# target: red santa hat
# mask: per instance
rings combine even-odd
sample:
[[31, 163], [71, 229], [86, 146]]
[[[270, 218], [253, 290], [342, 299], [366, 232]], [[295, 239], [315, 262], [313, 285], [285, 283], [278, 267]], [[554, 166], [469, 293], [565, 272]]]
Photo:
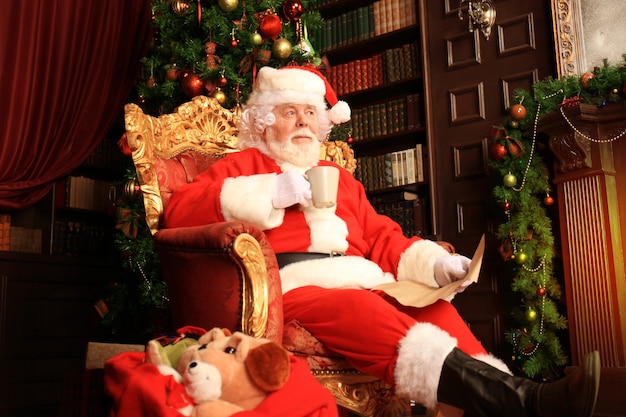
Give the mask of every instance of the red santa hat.
[[294, 66], [288, 66], [277, 69], [265, 65], [259, 71], [251, 94], [246, 105], [278, 105], [288, 103], [302, 104], [301, 103], [311, 104], [323, 109], [327, 109], [326, 102], [331, 106], [328, 112], [331, 123], [338, 124], [350, 121], [350, 107], [346, 102], [338, 100], [335, 92], [324, 76], [314, 68]]

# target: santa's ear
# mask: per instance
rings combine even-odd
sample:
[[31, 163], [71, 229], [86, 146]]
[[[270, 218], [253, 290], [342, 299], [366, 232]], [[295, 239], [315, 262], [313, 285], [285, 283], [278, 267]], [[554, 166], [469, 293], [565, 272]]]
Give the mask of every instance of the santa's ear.
[[290, 361], [288, 351], [278, 344], [273, 342], [269, 342], [250, 350], [246, 359], [245, 364], [251, 379], [260, 389], [269, 392], [278, 390], [287, 382], [290, 372]]

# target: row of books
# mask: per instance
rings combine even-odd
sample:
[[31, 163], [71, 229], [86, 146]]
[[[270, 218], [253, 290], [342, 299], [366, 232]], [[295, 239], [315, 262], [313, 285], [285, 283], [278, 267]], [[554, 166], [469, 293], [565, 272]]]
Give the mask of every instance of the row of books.
[[6, 214], [2, 213], [0, 216], [0, 251], [10, 251], [10, 238], [11, 218], [10, 214]]
[[421, 74], [418, 56], [418, 46], [415, 42], [394, 48], [387, 49], [381, 53], [362, 59], [351, 61], [331, 67], [327, 73], [328, 80], [339, 96], [375, 87], [394, 82], [416, 77]]
[[345, 46], [377, 36], [417, 24], [417, 14], [414, 0], [379, 0], [368, 5], [359, 7], [343, 14], [326, 19], [322, 28], [315, 36], [322, 51], [326, 51], [336, 48]]
[[55, 203], [56, 207], [76, 208], [81, 209], [105, 212], [113, 205], [112, 198], [113, 183], [82, 176], [69, 176], [57, 182], [55, 193]]
[[36, 228], [29, 228], [11, 225], [11, 214], [2, 213], [0, 216], [0, 251], [24, 252], [42, 254], [43, 233], [42, 229]]
[[371, 191], [423, 182], [425, 179], [424, 174], [423, 151], [422, 144], [417, 144], [415, 148], [374, 156], [357, 157], [357, 167], [354, 174], [357, 179], [362, 183], [366, 191]]
[[399, 224], [403, 231], [404, 235], [408, 237], [416, 236], [424, 236], [428, 234], [427, 229], [427, 213], [426, 200], [420, 197], [416, 193], [405, 191], [396, 191], [391, 193], [371, 197], [371, 201], [373, 206], [378, 213], [388, 216]]
[[112, 243], [111, 236], [113, 227], [111, 224], [93, 223], [85, 221], [81, 221], [61, 219], [54, 220], [54, 226], [52, 244], [52, 253], [55, 255], [66, 255], [70, 256], [89, 255], [101, 255], [104, 253], [110, 252]]
[[421, 95], [417, 93], [403, 97], [380, 103], [375, 104], [361, 108], [353, 109], [351, 117], [352, 123], [352, 136], [355, 141], [359, 141], [369, 138], [374, 138], [390, 134], [417, 129], [423, 125], [421, 102]]

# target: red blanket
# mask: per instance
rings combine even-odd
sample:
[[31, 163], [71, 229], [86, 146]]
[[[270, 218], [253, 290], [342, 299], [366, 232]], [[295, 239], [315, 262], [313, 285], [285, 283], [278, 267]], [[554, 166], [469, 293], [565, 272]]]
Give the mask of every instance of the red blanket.
[[[172, 376], [163, 376], [155, 365], [144, 362], [145, 353], [126, 352], [109, 359], [105, 365], [105, 388], [114, 401], [114, 408], [111, 414], [115, 417], [136, 417], [140, 415], [158, 417], [184, 417], [178, 410], [190, 402], [182, 385], [176, 382]], [[270, 394], [256, 409], [237, 413], [233, 416], [243, 417], [338, 417], [337, 405], [332, 395], [314, 379], [304, 360], [291, 356], [291, 371], [289, 379], [283, 388]]]

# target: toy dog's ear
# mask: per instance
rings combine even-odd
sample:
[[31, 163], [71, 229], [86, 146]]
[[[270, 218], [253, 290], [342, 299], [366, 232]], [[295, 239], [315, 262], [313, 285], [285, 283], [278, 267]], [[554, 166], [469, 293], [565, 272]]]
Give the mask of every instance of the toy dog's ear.
[[201, 344], [206, 344], [216, 340], [219, 340], [230, 336], [231, 334], [230, 330], [226, 329], [221, 329], [216, 327], [210, 330], [199, 338], [198, 342]]
[[269, 342], [250, 350], [246, 359], [245, 364], [252, 381], [261, 389], [268, 392], [275, 391], [281, 388], [287, 382], [290, 372], [290, 361], [288, 351], [278, 344], [273, 342]]

